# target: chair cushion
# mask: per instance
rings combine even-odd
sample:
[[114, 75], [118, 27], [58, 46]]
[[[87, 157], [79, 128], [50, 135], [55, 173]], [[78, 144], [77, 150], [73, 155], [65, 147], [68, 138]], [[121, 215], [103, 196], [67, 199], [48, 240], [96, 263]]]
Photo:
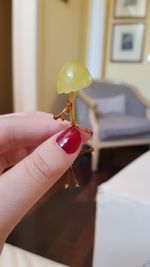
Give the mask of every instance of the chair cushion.
[[126, 115], [118, 114], [114, 113], [110, 113], [108, 114], [104, 114], [99, 117], [100, 129], [100, 137], [102, 140], [109, 139], [114, 139], [130, 137], [136, 136], [140, 135], [142, 137], [143, 133], [144, 134], [150, 133], [150, 121], [149, 121], [146, 119], [141, 117], [137, 117]]
[[126, 98], [124, 94], [121, 94], [116, 96], [104, 98], [95, 99], [97, 98], [92, 99], [95, 101], [96, 105], [96, 111], [99, 113], [108, 113], [113, 112], [121, 114], [125, 114], [126, 112]]

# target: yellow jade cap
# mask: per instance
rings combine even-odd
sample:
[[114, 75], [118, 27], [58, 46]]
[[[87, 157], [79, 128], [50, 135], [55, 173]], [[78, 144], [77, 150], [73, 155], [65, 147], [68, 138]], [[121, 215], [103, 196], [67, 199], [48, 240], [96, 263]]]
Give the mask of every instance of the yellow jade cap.
[[71, 62], [67, 62], [60, 70], [57, 81], [57, 93], [59, 94], [63, 93], [68, 94], [68, 93], [77, 91], [83, 88], [87, 87], [92, 83], [92, 79], [90, 74], [87, 68], [82, 64], [78, 62], [74, 61], [69, 61]]

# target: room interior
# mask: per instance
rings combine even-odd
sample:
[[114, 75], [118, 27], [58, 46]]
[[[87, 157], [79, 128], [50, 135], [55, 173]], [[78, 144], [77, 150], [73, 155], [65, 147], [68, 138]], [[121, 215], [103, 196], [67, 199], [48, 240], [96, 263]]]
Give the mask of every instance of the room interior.
[[[96, 152], [82, 155], [75, 162], [73, 168], [77, 178], [80, 183], [80, 188], [74, 188], [64, 189], [66, 174], [56, 183], [28, 213], [9, 236], [7, 243], [51, 260], [50, 267], [57, 263], [61, 266], [80, 267], [99, 267], [100, 261], [102, 267], [122, 266], [135, 267], [146, 266], [149, 260], [146, 254], [139, 265], [131, 259], [132, 265], [121, 265], [115, 260], [113, 266], [103, 258], [98, 259], [102, 250], [105, 257], [109, 258], [106, 247], [101, 244], [106, 241], [112, 245], [113, 241], [107, 238], [107, 227], [105, 231], [106, 239], [98, 239], [99, 233], [99, 225], [103, 225], [100, 217], [99, 221], [98, 213], [100, 204], [100, 215], [103, 209], [103, 191], [101, 192], [101, 183], [105, 194], [111, 195], [111, 178], [116, 176], [122, 170], [143, 155], [149, 150], [150, 116], [149, 110], [150, 106], [150, 77], [149, 73], [150, 65], [150, 52], [149, 48], [150, 38], [150, 5], [149, 0], [143, 1], [144, 5], [135, 11], [144, 13], [134, 14], [119, 13], [131, 8], [140, 5], [140, 1], [109, 0], [37, 0], [12, 0], [6, 1], [0, 0], [0, 34], [1, 38], [0, 47], [0, 114], [5, 114], [13, 112], [22, 112], [40, 110], [50, 113], [56, 114], [60, 112], [66, 103], [66, 95], [57, 95], [56, 86], [58, 71], [64, 63], [70, 60], [75, 60], [87, 65], [93, 79], [93, 84], [110, 83], [114, 87], [120, 85], [129, 87], [137, 100], [130, 101], [133, 97], [129, 96], [130, 104], [133, 108], [133, 116], [145, 117], [144, 126], [144, 132], [140, 133], [140, 141], [137, 142], [137, 133], [135, 129], [130, 139], [123, 139], [118, 136], [109, 143], [100, 142], [99, 146], [93, 134], [93, 143], [86, 144], [85, 147], [93, 145]], [[98, 105], [88, 92], [89, 88], [82, 91], [77, 102], [76, 107], [77, 118], [85, 126], [99, 132], [94, 123], [88, 124], [87, 116], [96, 116]], [[91, 108], [87, 109], [85, 113], [81, 111], [80, 102], [84, 97]], [[123, 52], [119, 52], [119, 36], [123, 36], [124, 40], [120, 43]], [[122, 98], [114, 105], [123, 107]], [[96, 165], [92, 165], [92, 160], [97, 156]], [[112, 178], [112, 188], [118, 180]], [[105, 93], [102, 88], [102, 98], [105, 98]], [[111, 93], [111, 97], [115, 97], [116, 93]], [[112, 106], [112, 102], [103, 105]], [[80, 113], [86, 117], [80, 119]], [[119, 9], [124, 3], [124, 9]], [[112, 231], [116, 229], [113, 223]], [[118, 190], [123, 190], [121, 185]], [[144, 188], [142, 182], [140, 188]], [[118, 205], [122, 203], [122, 198]], [[126, 106], [128, 112], [129, 106]], [[132, 186], [132, 174], [131, 181]]]

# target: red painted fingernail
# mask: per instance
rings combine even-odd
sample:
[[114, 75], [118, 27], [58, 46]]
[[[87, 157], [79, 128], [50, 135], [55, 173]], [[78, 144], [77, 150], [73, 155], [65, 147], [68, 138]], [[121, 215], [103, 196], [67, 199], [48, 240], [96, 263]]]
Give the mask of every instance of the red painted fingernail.
[[64, 131], [57, 137], [56, 141], [57, 143], [66, 153], [71, 154], [75, 152], [76, 152], [79, 147], [81, 143], [81, 137], [80, 133], [77, 129], [76, 127], [70, 127]]

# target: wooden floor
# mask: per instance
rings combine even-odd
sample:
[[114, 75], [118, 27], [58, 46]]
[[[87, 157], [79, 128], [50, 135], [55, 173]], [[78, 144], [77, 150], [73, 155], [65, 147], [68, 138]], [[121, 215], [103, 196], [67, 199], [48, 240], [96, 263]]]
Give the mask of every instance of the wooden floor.
[[79, 180], [81, 185], [80, 188], [72, 188], [65, 191], [63, 185], [65, 176], [50, 190], [47, 193], [30, 211], [20, 223], [8, 238], [8, 242], [12, 244], [51, 259], [58, 262], [63, 263], [71, 267], [92, 267], [93, 246], [94, 240], [95, 213], [96, 209], [95, 204], [95, 198], [97, 186], [111, 177], [121, 169], [148, 149], [148, 147], [144, 147], [111, 149], [105, 150], [101, 152], [101, 159], [99, 163], [99, 168], [97, 173], [93, 174], [90, 169], [90, 155], [84, 155], [77, 160], [74, 166], [75, 173]]

